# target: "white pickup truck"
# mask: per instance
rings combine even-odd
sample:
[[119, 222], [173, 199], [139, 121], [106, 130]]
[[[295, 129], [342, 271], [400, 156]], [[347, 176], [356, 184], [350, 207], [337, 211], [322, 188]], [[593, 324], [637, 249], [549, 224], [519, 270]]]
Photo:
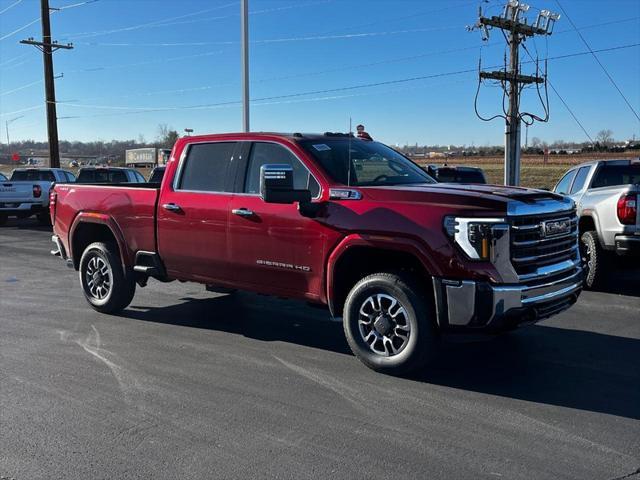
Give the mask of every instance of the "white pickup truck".
[[75, 177], [72, 173], [62, 169], [54, 168], [20, 168], [14, 170], [9, 180], [0, 180], [0, 225], [4, 224], [9, 216], [20, 218], [25, 218], [36, 215], [40, 223], [45, 224], [49, 223], [49, 194], [51, 187], [54, 183], [69, 183], [75, 181]]
[[586, 266], [585, 285], [589, 288], [595, 287], [602, 282], [612, 254], [623, 255], [640, 255], [640, 216], [638, 205], [640, 198], [640, 158], [630, 160], [606, 160], [589, 162], [574, 167], [565, 174], [554, 188], [554, 192], [570, 196], [577, 204], [582, 255]]

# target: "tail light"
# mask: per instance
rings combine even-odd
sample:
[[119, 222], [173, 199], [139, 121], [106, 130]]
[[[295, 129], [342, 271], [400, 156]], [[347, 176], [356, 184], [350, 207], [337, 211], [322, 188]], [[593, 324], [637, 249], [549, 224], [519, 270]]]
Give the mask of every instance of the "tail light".
[[52, 225], [55, 221], [56, 210], [57, 202], [57, 193], [52, 189], [49, 195], [49, 205], [50, 213], [52, 221]]
[[622, 194], [617, 203], [617, 215], [620, 222], [625, 225], [635, 225], [637, 216], [637, 195], [634, 193], [626, 193]]
[[40, 198], [42, 194], [42, 190], [40, 186], [38, 185], [33, 185], [33, 197], [36, 198]]

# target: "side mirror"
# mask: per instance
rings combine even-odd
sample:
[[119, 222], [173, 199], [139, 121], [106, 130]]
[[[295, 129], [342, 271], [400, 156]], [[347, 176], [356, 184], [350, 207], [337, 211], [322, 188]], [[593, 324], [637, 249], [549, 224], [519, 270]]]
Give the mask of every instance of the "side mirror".
[[307, 203], [311, 202], [311, 192], [308, 190], [295, 190], [293, 184], [293, 170], [291, 166], [287, 164], [266, 164], [261, 166], [260, 175], [260, 193], [262, 198], [266, 203], [291, 204], [296, 202]]

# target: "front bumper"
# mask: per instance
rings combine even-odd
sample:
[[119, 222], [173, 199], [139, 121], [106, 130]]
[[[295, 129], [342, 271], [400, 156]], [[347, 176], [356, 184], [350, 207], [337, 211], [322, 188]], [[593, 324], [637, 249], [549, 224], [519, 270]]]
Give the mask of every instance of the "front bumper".
[[615, 235], [615, 250], [618, 255], [640, 255], [640, 235]]
[[532, 323], [554, 315], [568, 308], [575, 303], [582, 289], [583, 270], [580, 266], [570, 272], [534, 282], [510, 285], [499, 285], [482, 282], [433, 278], [433, 284], [438, 324], [442, 330], [475, 330], [498, 331], [512, 328], [525, 323]]

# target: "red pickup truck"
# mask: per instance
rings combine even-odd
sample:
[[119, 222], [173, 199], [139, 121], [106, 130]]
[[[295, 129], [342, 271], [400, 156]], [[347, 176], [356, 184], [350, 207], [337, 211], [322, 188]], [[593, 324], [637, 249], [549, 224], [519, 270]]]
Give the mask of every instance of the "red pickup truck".
[[117, 312], [129, 306], [137, 285], [144, 288], [149, 278], [200, 282], [210, 290], [239, 289], [297, 299], [328, 306], [332, 315], [343, 318], [345, 335], [355, 355], [370, 368], [391, 373], [404, 373], [422, 366], [432, 353], [440, 332], [500, 331], [548, 317], [573, 305], [582, 289], [582, 269], [578, 246], [576, 207], [570, 199], [549, 192], [496, 186], [436, 183], [423, 169], [382, 143], [361, 140], [347, 134], [287, 134], [253, 133], [185, 137], [176, 141], [161, 184], [95, 185], [57, 185], [51, 194], [54, 252], [79, 272], [84, 295], [93, 308], [104, 313]]

